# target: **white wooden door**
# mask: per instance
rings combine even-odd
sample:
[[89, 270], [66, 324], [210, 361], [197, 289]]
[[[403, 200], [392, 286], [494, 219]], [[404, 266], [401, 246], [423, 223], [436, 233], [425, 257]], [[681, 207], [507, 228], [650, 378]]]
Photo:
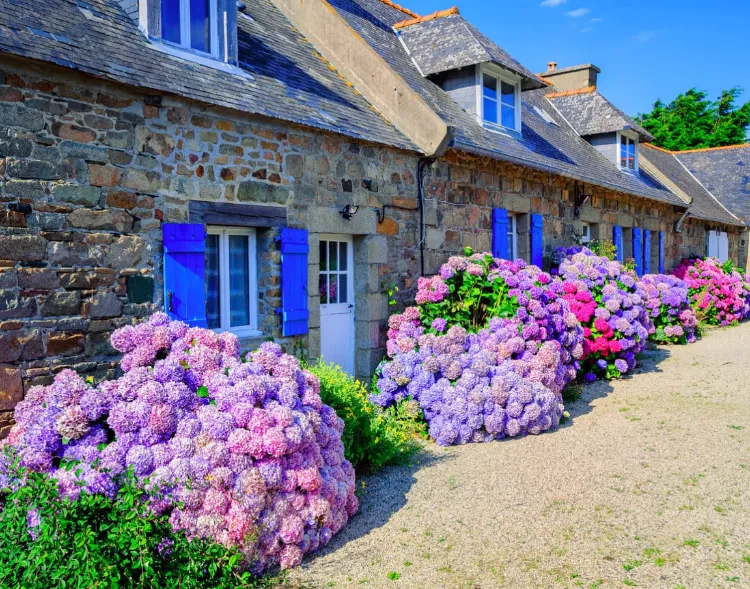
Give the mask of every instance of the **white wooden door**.
[[727, 232], [720, 232], [718, 236], [718, 257], [721, 263], [725, 262], [729, 259], [729, 255], [728, 248], [729, 250], [728, 236]]
[[321, 333], [321, 356], [325, 361], [337, 364], [349, 374], [354, 374], [355, 343], [354, 332], [354, 291], [353, 244], [351, 236], [335, 235], [320, 235], [320, 257], [319, 280]]

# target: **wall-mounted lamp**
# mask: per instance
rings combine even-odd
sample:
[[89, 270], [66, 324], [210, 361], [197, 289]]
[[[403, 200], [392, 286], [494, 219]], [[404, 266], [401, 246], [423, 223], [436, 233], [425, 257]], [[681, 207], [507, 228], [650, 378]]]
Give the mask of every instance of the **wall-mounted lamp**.
[[349, 220], [356, 214], [358, 210], [358, 206], [352, 205], [347, 205], [339, 212], [344, 219]]

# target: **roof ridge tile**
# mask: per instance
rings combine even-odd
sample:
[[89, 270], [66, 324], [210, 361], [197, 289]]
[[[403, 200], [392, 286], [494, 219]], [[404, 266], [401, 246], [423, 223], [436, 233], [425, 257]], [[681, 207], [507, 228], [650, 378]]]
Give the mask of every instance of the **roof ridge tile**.
[[433, 13], [424, 16], [420, 16], [395, 23], [393, 26], [394, 29], [401, 29], [412, 25], [419, 24], [432, 20], [449, 16], [456, 14], [460, 14], [457, 6], [453, 6], [452, 8], [437, 11]]
[[596, 86], [589, 86], [589, 87], [546, 94], [546, 98], [556, 98], [583, 94], [587, 94], [592, 93], [596, 91]]
[[746, 148], [750, 148], [750, 143], [745, 143], [743, 144], [739, 144], [723, 146], [704, 148], [689, 149], [689, 150], [672, 151], [671, 153], [678, 155], [680, 154], [704, 152], [724, 150]]
[[403, 13], [415, 19], [420, 18], [420, 15], [400, 5], [395, 3], [390, 0], [378, 0], [382, 3]]

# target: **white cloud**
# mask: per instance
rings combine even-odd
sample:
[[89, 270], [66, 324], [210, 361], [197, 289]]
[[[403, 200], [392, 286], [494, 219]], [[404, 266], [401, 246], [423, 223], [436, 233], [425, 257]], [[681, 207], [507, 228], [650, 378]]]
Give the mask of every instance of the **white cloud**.
[[594, 17], [589, 20], [589, 24], [594, 24], [603, 21], [603, 18], [601, 17]]
[[657, 35], [657, 31], [642, 31], [632, 37], [637, 42], [642, 43], [646, 43], [654, 39]]
[[588, 26], [590, 27], [586, 27], [581, 30], [581, 33], [589, 33], [593, 31], [594, 29], [595, 28]]
[[592, 11], [588, 8], [580, 8], [568, 12], [567, 11], [566, 16], [574, 18], [580, 18], [589, 14]]
[[556, 7], [566, 2], [568, 0], [544, 0], [541, 4], [542, 7]]

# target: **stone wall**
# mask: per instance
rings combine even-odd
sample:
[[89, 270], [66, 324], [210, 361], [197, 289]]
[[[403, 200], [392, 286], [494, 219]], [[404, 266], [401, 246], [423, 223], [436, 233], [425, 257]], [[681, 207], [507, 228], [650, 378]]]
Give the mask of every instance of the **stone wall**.
[[592, 196], [581, 209], [579, 218], [574, 218], [575, 182], [566, 178], [490, 159], [449, 150], [444, 158], [428, 168], [424, 185], [428, 225], [426, 238], [427, 254], [426, 273], [435, 273], [448, 252], [458, 252], [466, 246], [482, 251], [491, 249], [491, 209], [498, 207], [519, 214], [518, 239], [519, 256], [528, 259], [528, 223], [524, 215], [541, 212], [544, 217], [544, 244], [545, 266], [549, 266], [550, 256], [557, 246], [571, 246], [581, 233], [581, 222], [591, 223], [593, 238], [612, 239], [612, 226], [633, 227], [666, 232], [665, 262], [667, 269], [674, 267], [685, 256], [705, 253], [706, 228], [718, 228], [730, 234], [730, 257], [736, 261], [742, 257], [740, 250], [746, 247], [741, 229], [688, 218], [679, 234], [673, 230], [682, 213], [670, 205], [579, 183], [580, 192]]
[[[190, 200], [286, 205], [289, 226], [310, 228], [310, 275], [316, 284], [318, 233], [356, 234], [357, 285], [356, 296], [357, 372], [366, 377], [380, 358], [380, 329], [389, 313], [384, 284], [413, 282], [416, 271], [415, 213], [387, 209], [385, 223], [378, 224], [375, 209], [385, 204], [415, 205], [417, 156], [322, 133], [192, 103], [174, 97], [151, 95], [66, 71], [3, 58], [0, 62], [0, 436], [7, 430], [11, 409], [30, 385], [48, 383], [56, 372], [67, 366], [97, 378], [113, 376], [116, 357], [107, 340], [112, 330], [162, 308], [161, 222], [188, 222]], [[281, 335], [278, 228], [258, 228], [259, 339], [244, 342], [247, 347]], [[313, 358], [319, 353], [319, 298], [310, 288], [310, 335], [296, 345]], [[343, 219], [338, 212], [348, 203], [361, 207], [351, 222]]]

